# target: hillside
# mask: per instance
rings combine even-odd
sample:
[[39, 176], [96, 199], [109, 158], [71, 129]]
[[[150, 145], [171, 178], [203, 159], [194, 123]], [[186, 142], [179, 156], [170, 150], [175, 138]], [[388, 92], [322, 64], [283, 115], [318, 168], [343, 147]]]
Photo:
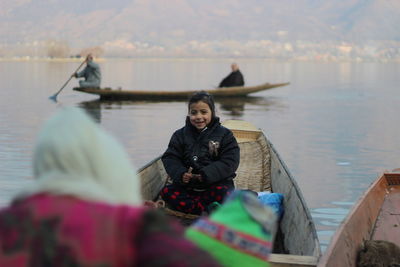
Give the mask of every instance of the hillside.
[[[4, 47], [20, 43], [39, 43], [51, 40], [64, 43], [69, 47], [80, 48], [100, 46], [107, 50], [151, 51], [147, 53], [161, 52], [166, 49], [184, 50], [189, 53], [191, 49], [198, 50], [200, 46], [209, 46], [215, 51], [224, 51], [228, 45], [234, 47], [249, 41], [258, 42], [263, 41], [292, 43], [301, 41], [310, 42], [339, 42], [360, 43], [380, 41], [400, 41], [400, 0], [351, 0], [347, 1], [335, 0], [324, 1], [312, 0], [260, 0], [221, 0], [217, 1], [205, 0], [101, 0], [93, 1], [71, 0], [67, 1], [57, 0], [0, 0], [0, 44]], [[220, 48], [218, 42], [223, 42]]]

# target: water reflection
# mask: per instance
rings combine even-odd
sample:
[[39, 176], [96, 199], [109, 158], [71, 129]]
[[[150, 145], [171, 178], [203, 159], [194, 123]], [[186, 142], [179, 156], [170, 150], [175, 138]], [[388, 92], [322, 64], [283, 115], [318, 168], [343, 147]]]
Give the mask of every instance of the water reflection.
[[[266, 81], [290, 81], [292, 85], [257, 93], [255, 97], [216, 100], [217, 115], [223, 120], [236, 118], [251, 122], [265, 132], [295, 177], [312, 212], [322, 246], [326, 245], [350, 206], [336, 201], [353, 203], [383, 170], [399, 167], [400, 127], [394, 122], [398, 121], [400, 93], [398, 89], [400, 64], [346, 63], [280, 62], [265, 60], [243, 60], [239, 63], [246, 72], [246, 80], [255, 85]], [[103, 127], [118, 138], [125, 146], [135, 166], [140, 167], [164, 151], [174, 130], [182, 126], [187, 110], [185, 101], [144, 102], [134, 101], [103, 102], [93, 96], [70, 90], [77, 83], [71, 82], [58, 97], [58, 103], [54, 104], [47, 98], [55, 93], [66, 80], [66, 74], [76, 69], [76, 62], [10, 62], [0, 61], [0, 101], [2, 108], [0, 115], [0, 183], [1, 189], [0, 206], [8, 201], [12, 193], [23, 187], [31, 177], [30, 160], [36, 134], [42, 122], [58, 109], [67, 106], [79, 106], [88, 112]], [[210, 88], [210, 82], [219, 81], [229, 60], [138, 60], [108, 60], [103, 63], [105, 86], [151, 90], [187, 90], [191, 88]]]
[[228, 115], [229, 114], [235, 117], [239, 117], [243, 116], [246, 104], [254, 104], [261, 103], [264, 98], [262, 97], [253, 97], [249, 96], [247, 97], [243, 97], [227, 98], [217, 99], [216, 102], [220, 104], [220, 109], [224, 111], [228, 111]]
[[[248, 96], [244, 97], [216, 98], [215, 100], [216, 104], [219, 104], [219, 109], [223, 114], [228, 116], [232, 119], [241, 117], [245, 114], [246, 106], [252, 106], [261, 107], [265, 110], [267, 110], [273, 106], [280, 106], [280, 101], [276, 98], [269, 98], [253, 96]], [[125, 106], [131, 106], [147, 104], [152, 104], [172, 102], [180, 102], [183, 104], [187, 102], [187, 100], [172, 100], [168, 99], [164, 100], [160, 99], [156, 100], [139, 100], [141, 101], [129, 100], [124, 101], [118, 100], [105, 100], [95, 99], [97, 100], [85, 101], [78, 104], [79, 107], [84, 109], [96, 122], [101, 123], [101, 109], [121, 109]]]
[[246, 114], [244, 112], [250, 108], [257, 108], [258, 110], [262, 110], [266, 111], [275, 108], [282, 107], [283, 105], [281, 98], [266, 97], [248, 96], [246, 97], [239, 97], [233, 98], [217, 99], [216, 102], [220, 104], [220, 108], [224, 115], [228, 115], [232, 118], [239, 118]]
[[94, 121], [95, 121], [100, 124], [101, 122], [101, 101], [99, 100], [95, 100], [91, 101], [85, 101], [78, 104], [78, 108], [79, 107], [85, 110], [88, 115], [94, 119]]

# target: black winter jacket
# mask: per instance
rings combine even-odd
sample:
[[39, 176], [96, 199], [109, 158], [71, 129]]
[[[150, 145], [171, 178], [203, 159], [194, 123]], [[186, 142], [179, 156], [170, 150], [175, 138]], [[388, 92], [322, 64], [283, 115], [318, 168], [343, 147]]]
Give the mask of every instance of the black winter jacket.
[[182, 182], [182, 176], [191, 166], [193, 169], [192, 173], [202, 175], [203, 181], [195, 184], [194, 188], [204, 189], [213, 184], [227, 185], [231, 188], [234, 188], [232, 179], [236, 176], [236, 171], [239, 165], [240, 157], [240, 152], [238, 144], [232, 132], [228, 129], [221, 125], [218, 117], [214, 118], [207, 128], [200, 132], [191, 124], [188, 116], [184, 127], [175, 131], [171, 138], [167, 149], [162, 156], [162, 161], [167, 173], [172, 179], [174, 183], [185, 186]]
[[220, 89], [222, 87], [226, 87], [243, 86], [244, 84], [244, 79], [242, 74], [239, 69], [238, 71], [231, 72], [228, 76], [223, 79], [219, 85]]

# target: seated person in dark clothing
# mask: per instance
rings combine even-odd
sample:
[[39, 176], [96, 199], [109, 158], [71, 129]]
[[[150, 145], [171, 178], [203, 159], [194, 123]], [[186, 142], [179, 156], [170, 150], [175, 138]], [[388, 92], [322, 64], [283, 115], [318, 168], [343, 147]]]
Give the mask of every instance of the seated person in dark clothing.
[[203, 91], [193, 94], [188, 103], [188, 113], [185, 122], [185, 126], [175, 131], [171, 138], [167, 149], [162, 156], [162, 161], [166, 171], [172, 180], [172, 183], [165, 185], [160, 194], [162, 198], [170, 209], [188, 214], [196, 215], [200, 215], [204, 212], [208, 214], [216, 203], [222, 204], [225, 197], [229, 195], [234, 188], [234, 180], [240, 160], [240, 149], [236, 139], [231, 130], [221, 125], [220, 120], [216, 115], [213, 97]]
[[229, 87], [240, 86], [244, 86], [244, 79], [242, 74], [239, 69], [238, 65], [236, 63], [232, 63], [231, 67], [232, 71], [227, 77], [223, 79], [219, 85], [220, 89], [222, 87]]

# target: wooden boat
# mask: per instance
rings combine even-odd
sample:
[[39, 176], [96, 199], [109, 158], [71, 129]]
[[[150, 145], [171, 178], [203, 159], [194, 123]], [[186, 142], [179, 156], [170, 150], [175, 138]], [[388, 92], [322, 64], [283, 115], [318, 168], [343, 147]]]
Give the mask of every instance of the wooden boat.
[[[274, 245], [274, 252], [270, 258], [271, 266], [298, 266], [316, 266], [320, 255], [320, 247], [314, 224], [307, 206], [300, 190], [296, 182], [272, 145], [266, 138], [262, 131], [251, 124], [240, 120], [228, 120], [222, 124], [231, 129], [239, 143], [241, 156], [240, 163], [237, 173], [237, 177], [234, 179], [236, 188], [241, 189], [248, 189], [259, 192], [264, 191], [270, 191], [282, 193], [284, 196], [284, 213]], [[142, 183], [142, 194], [146, 200], [156, 200], [159, 192], [166, 182], [167, 176], [160, 158], [157, 158], [140, 169], [139, 173]]]
[[[86, 93], [91, 94], [99, 95], [101, 100], [165, 100], [186, 99], [197, 90], [183, 91], [158, 91], [136, 90], [125, 90], [106, 88], [83, 88], [77, 87], [72, 90]], [[278, 83], [274, 84], [267, 83], [256, 86], [240, 87], [227, 87], [214, 89], [204, 90], [211, 94], [216, 98], [225, 97], [233, 97], [246, 96], [249, 94], [269, 89], [288, 85], [290, 83]]]
[[322, 267], [343, 266], [351, 267], [356, 265], [359, 250], [365, 240], [382, 240], [389, 241], [400, 246], [400, 173], [392, 172], [388, 172], [383, 174], [374, 182], [361, 197], [333, 236], [329, 246], [317, 265]]

